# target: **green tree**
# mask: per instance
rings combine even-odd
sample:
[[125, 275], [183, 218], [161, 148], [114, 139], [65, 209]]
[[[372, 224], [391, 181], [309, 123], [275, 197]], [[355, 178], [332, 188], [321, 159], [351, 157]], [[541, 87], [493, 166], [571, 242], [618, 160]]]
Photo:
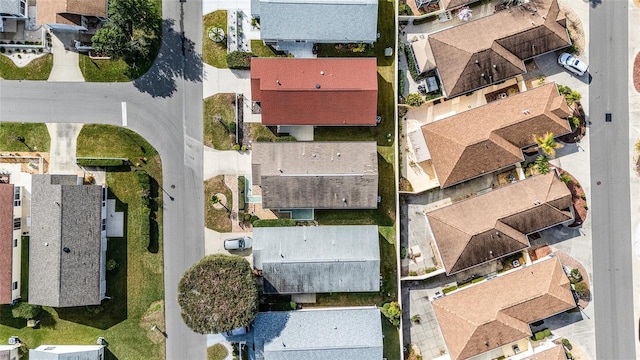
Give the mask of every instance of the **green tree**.
[[407, 96], [406, 101], [407, 105], [415, 107], [422, 105], [424, 103], [424, 99], [422, 95], [417, 93], [412, 93]]
[[580, 298], [586, 300], [590, 299], [590, 291], [588, 286], [584, 281], [580, 281], [582, 282], [579, 282], [574, 285], [575, 289], [575, 291]]
[[550, 172], [550, 168], [549, 164], [548, 159], [545, 155], [540, 155], [536, 158], [535, 162], [535, 166], [536, 170], [539, 174], [546, 174]]
[[391, 323], [395, 326], [399, 326], [400, 322], [400, 318], [402, 315], [402, 311], [398, 302], [390, 302], [384, 304], [381, 309], [382, 314], [389, 319]]
[[545, 135], [541, 136], [534, 135], [534, 141], [538, 144], [538, 148], [542, 150], [544, 154], [552, 158], [554, 157], [556, 152], [555, 150], [563, 147], [563, 145], [556, 142], [554, 138], [554, 134], [551, 132], [547, 132]]
[[201, 334], [224, 332], [249, 325], [254, 319], [258, 310], [258, 289], [249, 263], [243, 257], [218, 254], [205, 256], [201, 261], [185, 271], [178, 285], [178, 301], [181, 308], [181, 315], [186, 325], [194, 331]]
[[41, 306], [37, 305], [33, 305], [26, 302], [20, 302], [12, 308], [12, 316], [15, 318], [22, 318], [27, 320], [35, 318], [42, 310]]

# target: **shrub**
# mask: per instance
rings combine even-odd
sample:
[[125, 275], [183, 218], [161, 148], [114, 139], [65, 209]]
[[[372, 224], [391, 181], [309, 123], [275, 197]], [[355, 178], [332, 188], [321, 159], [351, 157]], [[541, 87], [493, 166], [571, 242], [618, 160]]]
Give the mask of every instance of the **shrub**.
[[251, 219], [251, 214], [247, 213], [245, 213], [243, 217], [243, 220], [246, 221], [250, 221]]
[[481, 276], [481, 277], [474, 278], [474, 279], [470, 282], [474, 284], [480, 282], [484, 280], [485, 278]]
[[233, 150], [239, 151], [241, 148], [242, 147], [238, 144], [236, 144], [233, 146]]
[[571, 270], [569, 277], [571, 284], [575, 284], [581, 282], [583, 278], [580, 272], [577, 268], [575, 268]]
[[366, 44], [362, 43], [358, 43], [352, 50], [352, 52], [357, 53], [361, 53], [365, 52], [367, 48]]
[[547, 328], [547, 329], [542, 330], [542, 332], [545, 337], [546, 339], [546, 337], [550, 337], [552, 335], [551, 330]]
[[400, 252], [400, 257], [401, 259], [405, 259], [407, 255], [407, 251], [406, 247], [401, 247]]
[[245, 186], [246, 186], [245, 182], [245, 178], [244, 176], [240, 176], [239, 178], [238, 176], [238, 204], [239, 210], [245, 210], [246, 206], [245, 193]]
[[416, 107], [421, 105], [424, 103], [424, 99], [422, 95], [417, 93], [412, 93], [407, 96], [406, 100], [406, 104], [410, 106]]
[[243, 151], [247, 151], [247, 147], [244, 145], [242, 145], [240, 151], [245, 152]]
[[426, 269], [425, 267], [425, 273], [427, 274], [435, 271], [438, 269], [435, 267], [427, 267]]
[[4, 53], [3, 54], [6, 52], [6, 48], [4, 47], [0, 47], [0, 53]]
[[405, 54], [407, 59], [409, 71], [414, 81], [417, 79], [420, 74], [418, 69], [416, 65], [411, 46], [406, 46], [404, 47], [405, 51]]
[[252, 224], [256, 221], [259, 220], [259, 217], [255, 215], [251, 215], [250, 217], [250, 221]]
[[453, 285], [448, 287], [447, 287], [442, 290], [443, 294], [447, 294], [448, 293], [458, 289], [458, 287], [457, 285]]
[[283, 136], [277, 137], [275, 138], [275, 142], [294, 142], [298, 140], [293, 136], [289, 135], [285, 136]]
[[567, 359], [573, 359], [573, 357], [571, 353], [569, 352], [564, 353], [566, 354]]
[[416, 271], [409, 271], [409, 276], [416, 276], [418, 275]]
[[297, 308], [297, 303], [293, 301], [291, 301], [289, 305], [290, 305], [291, 310], [296, 310]]
[[33, 305], [26, 302], [20, 302], [11, 309], [13, 318], [22, 318], [27, 320], [35, 318], [42, 310], [41, 306], [37, 305]]
[[569, 121], [571, 125], [572, 129], [578, 129], [576, 128], [580, 127], [580, 119], [576, 117], [571, 117], [570, 116]]
[[250, 265], [243, 257], [218, 254], [205, 256], [202, 260], [185, 271], [178, 285], [178, 302], [180, 306], [182, 318], [187, 326], [198, 334], [219, 333], [249, 325], [254, 319], [258, 311], [259, 293]]
[[227, 131], [230, 133], [234, 133], [236, 129], [236, 123], [232, 121], [226, 124]]
[[386, 303], [382, 306], [381, 311], [384, 316], [387, 317], [394, 326], [399, 326], [400, 322], [400, 318], [402, 315], [402, 311], [398, 302], [392, 301], [393, 302]]
[[405, 71], [403, 70], [398, 70], [398, 96], [403, 96], [404, 92], [405, 84]]
[[405, 3], [399, 3], [399, 15], [412, 15], [412, 11], [410, 6]]
[[118, 267], [118, 263], [113, 259], [109, 259], [106, 263], [106, 269], [107, 271], [111, 271], [117, 268]]
[[271, 142], [271, 138], [270, 138], [266, 136], [259, 136], [256, 138], [256, 142]]
[[231, 69], [250, 69], [251, 58], [253, 54], [249, 52], [239, 51], [234, 51], [227, 54], [226, 58], [228, 67]]
[[564, 173], [560, 175], [560, 179], [563, 183], [567, 184], [571, 182], [572, 180], [571, 176], [565, 173]]
[[570, 350], [572, 349], [572, 346], [569, 340], [565, 338], [563, 338], [562, 341], [563, 346]]
[[292, 219], [260, 219], [251, 224], [255, 227], [277, 227], [290, 226], [294, 226], [296, 225], [296, 221]]
[[420, 315], [416, 314], [411, 317], [411, 321], [415, 323], [420, 323], [421, 319]]
[[543, 340], [545, 337], [544, 333], [541, 331], [534, 333], [534, 340], [539, 341]]
[[574, 285], [575, 289], [575, 291], [581, 299], [588, 299], [590, 296], [590, 291], [588, 286], [584, 281], [580, 281], [582, 282], [579, 282]]

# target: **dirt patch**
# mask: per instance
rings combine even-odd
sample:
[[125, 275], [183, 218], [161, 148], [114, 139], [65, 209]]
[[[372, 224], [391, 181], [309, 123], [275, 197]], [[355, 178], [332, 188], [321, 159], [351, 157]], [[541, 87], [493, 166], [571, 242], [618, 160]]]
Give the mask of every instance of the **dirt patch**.
[[[571, 269], [577, 268], [579, 270], [582, 277], [582, 281], [588, 285], [591, 290], [591, 285], [589, 276], [586, 270], [582, 264], [567, 254], [561, 251], [554, 251], [554, 253], [558, 258], [564, 267]], [[585, 309], [590, 303], [590, 299], [579, 298], [578, 305], [581, 309]]]
[[[634, 87], [637, 92], [640, 92], [640, 53], [638, 53], [635, 58], [634, 62], [633, 73], [633, 79]], [[637, 0], [633, 2], [637, 4]]]
[[585, 46], [585, 36], [582, 23], [580, 19], [576, 13], [572, 9], [568, 7], [562, 2], [559, 3], [561, 13], [565, 14], [567, 21], [567, 28], [570, 32], [570, 36], [576, 49], [575, 55], [579, 56], [584, 52]]
[[140, 327], [146, 331], [147, 335], [152, 342], [156, 344], [160, 343], [166, 339], [163, 332], [165, 328], [164, 301], [160, 300], [152, 303], [143, 316], [140, 322]]
[[568, 227], [576, 227], [582, 225], [586, 220], [588, 212], [588, 208], [586, 199], [586, 195], [580, 184], [574, 176], [562, 169], [558, 169], [561, 175], [562, 176], [566, 175], [572, 178], [567, 184], [567, 186], [570, 191], [572, 195], [572, 200], [574, 208], [575, 214], [575, 221]]

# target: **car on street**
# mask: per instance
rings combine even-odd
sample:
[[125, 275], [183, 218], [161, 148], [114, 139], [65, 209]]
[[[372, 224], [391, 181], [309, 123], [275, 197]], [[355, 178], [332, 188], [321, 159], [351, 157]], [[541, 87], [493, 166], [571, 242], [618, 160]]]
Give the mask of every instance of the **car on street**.
[[571, 72], [579, 76], [583, 76], [588, 70], [588, 65], [584, 62], [580, 60], [576, 57], [568, 53], [562, 53], [558, 58], [558, 64], [562, 66]]
[[224, 242], [224, 249], [227, 250], [243, 250], [248, 249], [252, 247], [252, 241], [251, 237], [245, 236], [245, 237], [226, 239]]

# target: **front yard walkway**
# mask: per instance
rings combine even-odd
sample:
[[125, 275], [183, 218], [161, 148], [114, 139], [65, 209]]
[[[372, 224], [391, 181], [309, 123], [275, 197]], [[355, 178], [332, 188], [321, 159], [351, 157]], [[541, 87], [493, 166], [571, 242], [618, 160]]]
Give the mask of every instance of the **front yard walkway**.
[[52, 32], [52, 43], [53, 67], [49, 76], [48, 81], [83, 82], [86, 81], [85, 80], [79, 67], [79, 55], [77, 52], [64, 49], [74, 47], [72, 35], [65, 33], [59, 33], [57, 34]]

